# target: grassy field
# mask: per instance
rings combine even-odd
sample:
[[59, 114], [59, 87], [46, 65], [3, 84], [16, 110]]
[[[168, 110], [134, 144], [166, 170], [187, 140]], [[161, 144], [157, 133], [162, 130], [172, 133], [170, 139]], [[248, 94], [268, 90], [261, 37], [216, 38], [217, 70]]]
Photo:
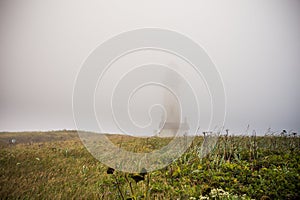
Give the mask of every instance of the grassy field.
[[[7, 199], [194, 199], [300, 199], [300, 138], [295, 135], [282, 134], [260, 137], [254, 136], [235, 136], [223, 135], [219, 137], [218, 142], [210, 154], [203, 158], [199, 156], [200, 147], [205, 137], [200, 136], [196, 137], [188, 151], [170, 165], [163, 169], [149, 173], [131, 174], [116, 171], [108, 168], [90, 155], [79, 138], [76, 131], [54, 131], [48, 132], [0, 133], [0, 199]], [[111, 135], [109, 137], [112, 142], [127, 150], [147, 152], [165, 145], [169, 142], [170, 138], [135, 138], [127, 136]], [[12, 145], [12, 138], [16, 140]]]

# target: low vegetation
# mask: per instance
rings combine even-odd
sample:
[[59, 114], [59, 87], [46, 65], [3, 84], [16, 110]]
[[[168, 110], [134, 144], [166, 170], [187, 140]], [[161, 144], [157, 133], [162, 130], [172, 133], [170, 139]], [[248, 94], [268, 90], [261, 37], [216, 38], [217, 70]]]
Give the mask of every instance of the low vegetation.
[[[300, 139], [296, 133], [289, 134], [285, 131], [279, 134], [273, 134], [259, 137], [254, 134], [250, 136], [231, 136], [227, 133], [219, 136], [217, 144], [208, 155], [203, 158], [199, 155], [203, 141], [208, 134], [197, 136], [187, 151], [170, 165], [160, 170], [148, 173], [144, 168], [140, 173], [134, 174], [124, 173], [108, 167], [102, 164], [87, 151], [75, 131], [57, 131], [59, 132], [0, 133], [0, 199], [145, 199], [269, 199], [300, 199]], [[136, 138], [118, 135], [109, 135], [110, 140], [115, 144], [127, 150], [148, 152], [166, 145], [171, 138]]]

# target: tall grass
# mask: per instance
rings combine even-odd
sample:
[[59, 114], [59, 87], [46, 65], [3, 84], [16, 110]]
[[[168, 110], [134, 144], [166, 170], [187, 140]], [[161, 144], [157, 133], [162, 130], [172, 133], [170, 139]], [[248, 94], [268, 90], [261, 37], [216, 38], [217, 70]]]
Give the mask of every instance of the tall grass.
[[[252, 199], [299, 199], [300, 179], [300, 139], [296, 134], [284, 132], [276, 134], [270, 132], [264, 136], [259, 136], [254, 132], [250, 135], [232, 136], [228, 131], [224, 134], [220, 134], [216, 144], [205, 157], [202, 156], [205, 140], [210, 137], [209, 133], [195, 138], [192, 144], [184, 154], [170, 165], [160, 170], [149, 172], [145, 171], [135, 174], [131, 174], [113, 170], [109, 172], [108, 167], [102, 164], [90, 155], [74, 132], [51, 132], [53, 139], [44, 140], [43, 137], [49, 137], [48, 133], [29, 133], [27, 138], [35, 138], [36, 142], [26, 141], [26, 134], [21, 134], [18, 139], [18, 134], [0, 134], [1, 147], [0, 152], [0, 197], [12, 199], [95, 199]], [[119, 135], [109, 135], [110, 140], [116, 145], [127, 150], [138, 152], [150, 152], [167, 144], [171, 138], [136, 138]], [[16, 138], [16, 144], [7, 144], [2, 141], [9, 141], [12, 137]]]

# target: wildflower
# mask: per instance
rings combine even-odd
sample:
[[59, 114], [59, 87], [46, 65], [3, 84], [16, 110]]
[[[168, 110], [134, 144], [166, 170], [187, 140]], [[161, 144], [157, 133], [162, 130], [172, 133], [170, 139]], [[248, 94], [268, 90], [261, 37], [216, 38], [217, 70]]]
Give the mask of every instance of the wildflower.
[[223, 193], [226, 192], [222, 189], [217, 189], [217, 192], [219, 193]]
[[130, 177], [135, 180], [136, 184], [137, 183], [140, 181], [145, 180], [145, 175], [147, 174], [147, 170], [144, 168], [142, 168], [141, 172], [138, 174], [131, 174]]
[[147, 174], [147, 170], [144, 168], [142, 168], [140, 174], [140, 175], [145, 176]]
[[217, 188], [219, 189], [212, 189], [210, 193], [210, 196], [214, 198], [224, 196], [224, 197], [229, 196], [229, 193], [224, 191], [224, 190], [220, 188], [221, 189]]
[[131, 178], [135, 180], [136, 184], [137, 183], [140, 181], [144, 180], [145, 179], [144, 176], [143, 176], [139, 174], [134, 174], [130, 175]]
[[87, 173], [88, 169], [89, 168], [85, 165], [83, 165], [82, 168], [82, 173], [85, 174]]
[[113, 174], [114, 173], [114, 169], [110, 167], [107, 169], [107, 174]]
[[292, 134], [294, 137], [298, 134], [296, 132], [292, 132]]
[[210, 196], [214, 198], [217, 197], [217, 193], [218, 193], [216, 189], [212, 189], [210, 193]]
[[204, 196], [200, 196], [200, 200], [209, 200], [209, 197]]

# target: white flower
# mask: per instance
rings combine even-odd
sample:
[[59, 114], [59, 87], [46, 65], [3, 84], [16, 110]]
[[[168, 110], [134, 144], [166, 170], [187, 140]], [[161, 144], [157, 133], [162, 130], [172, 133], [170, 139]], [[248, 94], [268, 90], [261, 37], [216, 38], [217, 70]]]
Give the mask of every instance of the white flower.
[[209, 197], [204, 196], [200, 196], [200, 200], [209, 200]]

